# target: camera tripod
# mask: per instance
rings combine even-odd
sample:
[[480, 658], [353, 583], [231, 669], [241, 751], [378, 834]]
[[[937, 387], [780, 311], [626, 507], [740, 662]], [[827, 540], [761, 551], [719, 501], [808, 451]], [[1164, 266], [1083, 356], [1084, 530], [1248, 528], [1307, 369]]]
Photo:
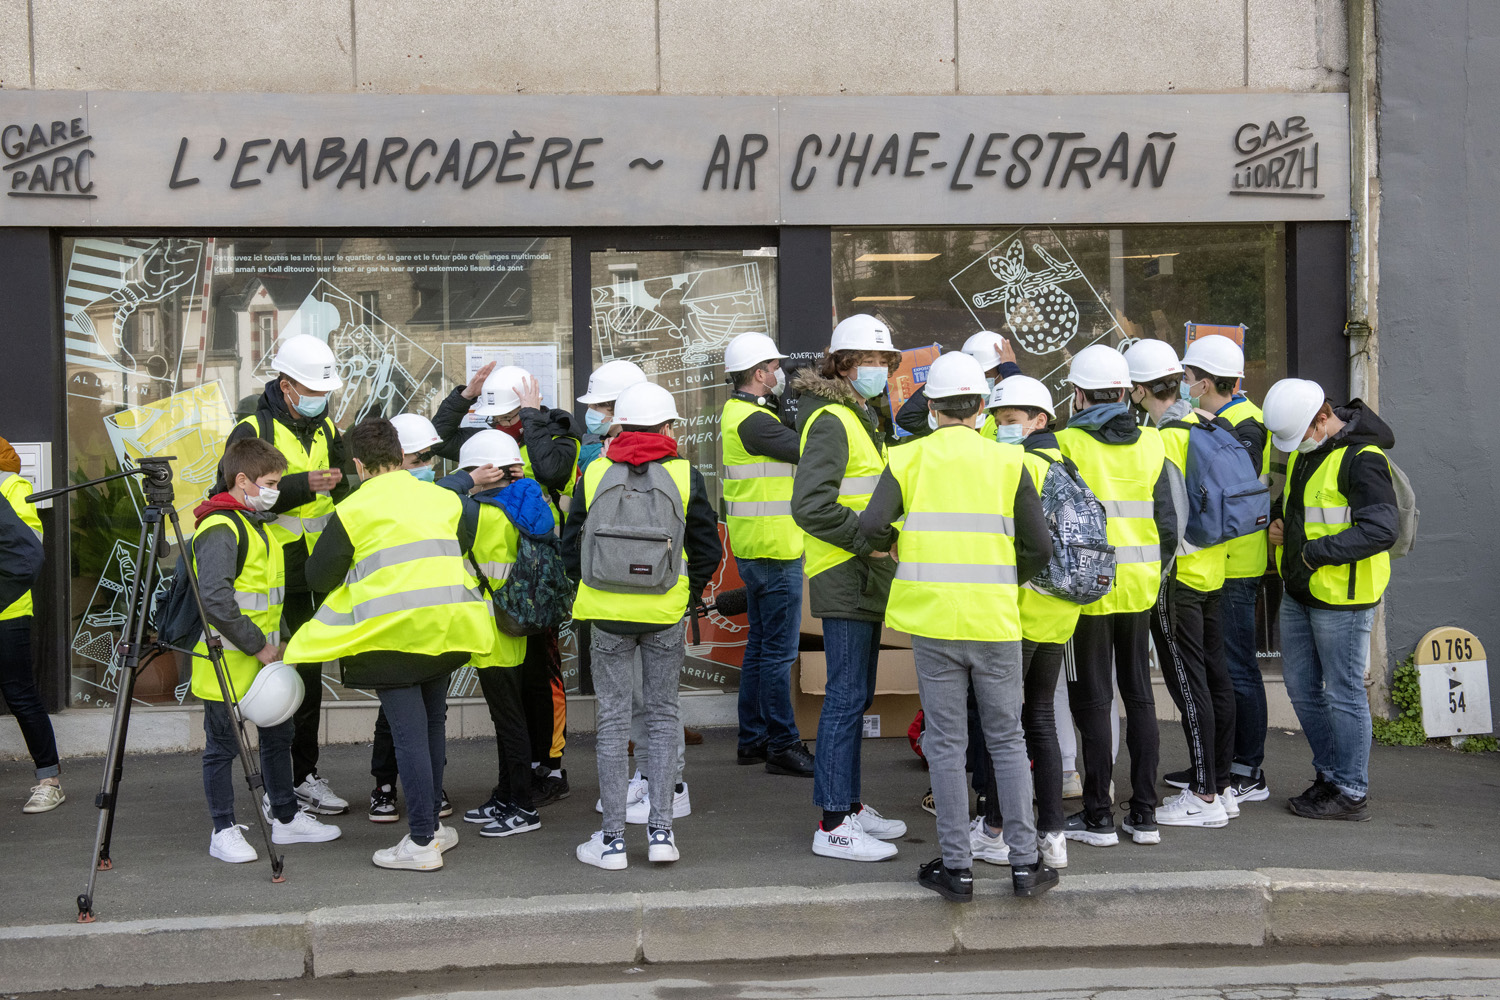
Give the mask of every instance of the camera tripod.
[[[139, 475], [146, 502], [134, 561], [135, 571], [129, 585], [129, 607], [116, 654], [119, 665], [119, 689], [113, 715], [100, 790], [94, 800], [100, 815], [86, 889], [77, 897], [78, 923], [94, 922], [93, 908], [97, 874], [114, 868], [110, 851], [136, 676], [156, 657], [176, 650], [208, 659], [212, 663], [224, 703], [230, 710], [241, 762], [254, 805], [253, 809], [271, 862], [272, 882], [284, 882], [283, 858], [277, 854], [260, 803], [264, 783], [223, 660], [222, 640], [208, 624], [195, 572], [175, 508], [170, 463], [176, 456], [139, 458], [137, 467], [90, 481], [31, 495], [28, 499], [33, 503], [113, 480]], [[177, 572], [186, 572], [206, 637], [207, 655], [177, 648], [146, 634], [155, 590], [158, 559], [166, 554], [164, 528], [169, 519], [180, 554]]]

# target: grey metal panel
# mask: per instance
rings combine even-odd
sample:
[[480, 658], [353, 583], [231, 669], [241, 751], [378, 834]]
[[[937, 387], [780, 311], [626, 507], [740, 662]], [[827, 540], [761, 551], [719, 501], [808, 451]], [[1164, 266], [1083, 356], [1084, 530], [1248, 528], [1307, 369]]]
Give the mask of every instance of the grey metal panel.
[[[1022, 97], [816, 98], [206, 94], [1, 91], [0, 226], [543, 226], [943, 225], [1347, 219], [1348, 101], [1339, 94], [1250, 94]], [[1273, 127], [1271, 146], [1248, 150], [1247, 144]]]

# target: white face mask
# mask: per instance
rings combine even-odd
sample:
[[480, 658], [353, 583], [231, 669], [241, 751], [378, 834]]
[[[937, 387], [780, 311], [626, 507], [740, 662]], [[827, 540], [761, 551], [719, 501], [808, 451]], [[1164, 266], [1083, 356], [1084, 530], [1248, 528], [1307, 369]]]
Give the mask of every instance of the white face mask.
[[785, 374], [783, 370], [779, 368], [774, 372], [775, 378], [775, 382], [771, 388], [771, 392], [778, 397], [783, 395], [786, 383]]
[[1326, 443], [1326, 439], [1306, 438], [1299, 442], [1295, 452], [1302, 454], [1307, 454], [1316, 450]]
[[245, 497], [245, 503], [252, 510], [260, 512], [270, 511], [279, 498], [279, 490], [273, 487], [261, 486], [257, 494], [252, 496], [247, 493]]

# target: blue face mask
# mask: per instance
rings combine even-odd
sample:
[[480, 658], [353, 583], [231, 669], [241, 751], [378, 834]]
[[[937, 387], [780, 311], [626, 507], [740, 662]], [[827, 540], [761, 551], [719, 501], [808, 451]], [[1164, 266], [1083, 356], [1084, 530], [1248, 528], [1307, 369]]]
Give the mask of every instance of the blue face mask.
[[409, 470], [416, 479], [426, 482], [435, 482], [435, 473], [431, 466], [424, 466]]
[[1025, 436], [1025, 431], [1021, 424], [1003, 424], [997, 426], [996, 436], [997, 442], [1009, 444], [1020, 444]]
[[304, 417], [313, 418], [323, 413], [327, 405], [327, 396], [301, 396], [294, 405], [295, 410]]
[[613, 419], [606, 416], [591, 408], [585, 411], [585, 422], [588, 433], [603, 436]]
[[854, 389], [863, 399], [871, 399], [885, 392], [888, 384], [889, 372], [885, 366], [877, 366], [869, 367], [861, 366], [856, 369], [855, 377], [851, 381]]

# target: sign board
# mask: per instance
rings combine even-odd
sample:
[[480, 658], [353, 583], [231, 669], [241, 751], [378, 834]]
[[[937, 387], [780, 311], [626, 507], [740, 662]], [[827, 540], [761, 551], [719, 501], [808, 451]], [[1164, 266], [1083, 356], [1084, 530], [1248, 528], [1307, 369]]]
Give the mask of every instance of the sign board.
[[337, 226], [455, 227], [1060, 224], [1344, 220], [1349, 213], [1349, 131], [1347, 95], [1327, 93], [948, 97], [701, 97], [269, 94], [0, 91], [0, 226], [118, 227]]
[[1417, 645], [1415, 660], [1419, 675], [1424, 729], [1429, 737], [1484, 734], [1492, 731], [1487, 665], [1484, 649], [1478, 638], [1468, 631], [1451, 626], [1431, 630]]

